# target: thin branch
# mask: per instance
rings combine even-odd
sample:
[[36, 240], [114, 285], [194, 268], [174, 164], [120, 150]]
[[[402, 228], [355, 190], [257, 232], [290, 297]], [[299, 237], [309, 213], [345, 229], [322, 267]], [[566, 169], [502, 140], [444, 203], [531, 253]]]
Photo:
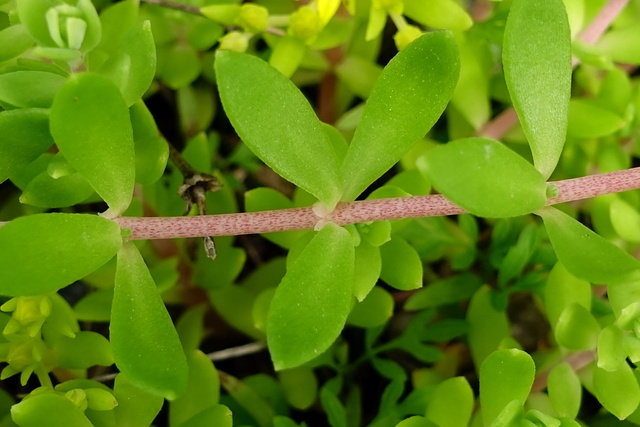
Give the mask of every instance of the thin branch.
[[207, 357], [212, 361], [220, 361], [239, 357], [260, 352], [267, 348], [266, 343], [264, 342], [258, 341], [235, 347], [225, 349], [207, 354]]
[[[578, 37], [578, 39], [588, 44], [594, 44], [602, 35], [624, 8], [630, 0], [610, 0], [601, 10], [591, 23]], [[490, 137], [495, 139], [499, 139], [513, 127], [517, 123], [518, 118], [513, 107], [509, 108], [497, 116], [476, 133], [477, 135]], [[572, 57], [572, 67], [574, 68], [580, 63], [576, 57]]]
[[[132, 230], [132, 235], [128, 237], [133, 240], [144, 239], [162, 239], [253, 234], [313, 228], [323, 223], [330, 222], [342, 225], [383, 220], [454, 215], [467, 212], [441, 195], [429, 195], [339, 203], [333, 212], [325, 216], [314, 213], [313, 207], [297, 208], [257, 212], [189, 217], [122, 217], [114, 220], [122, 227]], [[551, 205], [590, 198], [602, 195], [632, 190], [640, 188], [640, 167], [632, 169], [548, 183], [556, 188], [557, 196], [547, 199], [547, 205]]]

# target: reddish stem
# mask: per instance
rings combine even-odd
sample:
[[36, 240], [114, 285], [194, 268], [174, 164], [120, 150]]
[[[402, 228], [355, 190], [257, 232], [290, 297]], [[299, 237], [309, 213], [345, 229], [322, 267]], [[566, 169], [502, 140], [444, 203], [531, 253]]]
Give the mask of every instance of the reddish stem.
[[[423, 217], [455, 215], [467, 212], [441, 195], [429, 195], [398, 198], [380, 199], [341, 203], [326, 217], [317, 216], [310, 207], [258, 212], [188, 217], [124, 217], [115, 219], [121, 227], [133, 230], [130, 239], [159, 239], [254, 234], [312, 228], [318, 224], [329, 221], [342, 225], [383, 220]], [[557, 187], [558, 195], [547, 200], [547, 205], [562, 203], [640, 188], [640, 167], [626, 170], [548, 183]]]

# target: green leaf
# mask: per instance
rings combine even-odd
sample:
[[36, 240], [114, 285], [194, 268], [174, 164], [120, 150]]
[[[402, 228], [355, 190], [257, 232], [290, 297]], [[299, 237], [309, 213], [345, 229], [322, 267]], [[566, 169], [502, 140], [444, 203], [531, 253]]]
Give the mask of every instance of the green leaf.
[[118, 253], [110, 331], [113, 352], [117, 367], [138, 386], [168, 399], [173, 400], [183, 393], [187, 385], [188, 371], [186, 359], [179, 339], [170, 317], [159, 294], [156, 286], [137, 248], [130, 242], [124, 244]]
[[64, 287], [94, 271], [104, 264], [117, 253], [122, 244], [120, 228], [115, 222], [92, 215], [51, 213], [26, 216], [14, 220], [0, 227], [0, 272], [0, 294], [12, 296], [46, 294]]
[[220, 381], [216, 370], [213, 364], [204, 353], [198, 350], [191, 350], [187, 356], [187, 360], [189, 371], [189, 376], [186, 391], [169, 404], [169, 424], [172, 426], [179, 426], [194, 416], [210, 407], [214, 406], [218, 403], [220, 394]]
[[554, 208], [546, 208], [537, 212], [543, 219], [550, 240], [559, 259], [571, 274], [593, 283], [612, 285], [634, 281], [640, 279], [640, 262], [636, 259], [618, 247], [609, 242], [566, 214]]
[[606, 409], [621, 420], [624, 419], [636, 410], [640, 401], [640, 387], [636, 378], [632, 370], [625, 362], [617, 371], [609, 371], [596, 367], [593, 374], [593, 389], [597, 398], [604, 407]]
[[492, 421], [498, 416], [509, 402], [517, 400], [523, 403], [529, 395], [535, 374], [535, 365], [531, 357], [523, 351], [515, 349], [496, 350], [489, 355], [482, 364], [480, 370], [480, 400], [482, 408], [482, 417], [486, 426], [491, 425]]
[[200, 412], [178, 427], [203, 427], [207, 426], [226, 427], [232, 427], [233, 421], [232, 411], [224, 405], [217, 404]]
[[333, 207], [340, 197], [341, 189], [339, 178], [337, 157], [318, 119], [305, 98], [293, 83], [263, 61], [256, 57], [229, 51], [217, 51], [215, 65], [220, 94], [224, 108], [234, 127], [246, 145], [270, 167], [276, 172], [299, 187], [315, 196], [329, 207]]
[[20, 19], [21, 24], [23, 24], [31, 36], [40, 44], [46, 46], [55, 46], [55, 43], [51, 37], [48, 25], [46, 19], [46, 14], [47, 10], [54, 6], [59, 5], [62, 1], [50, 0], [17, 0], [17, 9]]
[[505, 79], [515, 108], [530, 145], [536, 167], [546, 180], [555, 168], [563, 148], [567, 126], [568, 105], [570, 96], [571, 76], [571, 46], [569, 24], [562, 0], [514, 0], [505, 27], [503, 50], [503, 58]]
[[552, 269], [548, 276], [544, 291], [544, 302], [547, 315], [551, 327], [555, 329], [558, 320], [564, 309], [571, 304], [576, 303], [590, 310], [592, 294], [591, 287], [587, 281], [579, 279], [568, 272], [562, 263], [558, 262]]
[[574, 99], [570, 101], [569, 107], [568, 124], [567, 134], [572, 137], [585, 139], [590, 138], [597, 138], [612, 134], [618, 130], [625, 124], [623, 119], [617, 114], [600, 106], [595, 102], [589, 100], [579, 99]]
[[587, 308], [577, 303], [572, 303], [563, 310], [555, 326], [555, 337], [559, 345], [574, 350], [594, 350], [597, 344], [600, 328], [597, 321]]
[[49, 131], [49, 116], [48, 111], [39, 109], [20, 109], [16, 110], [4, 111], [0, 113], [0, 133], [3, 137], [0, 141], [0, 182], [4, 181], [34, 160], [49, 148], [54, 142]]
[[451, 427], [466, 426], [470, 420], [475, 402], [473, 392], [467, 380], [463, 377], [455, 377], [446, 380], [439, 384], [433, 392], [426, 410], [426, 418], [434, 422], [440, 427]]
[[395, 425], [395, 427], [435, 427], [440, 425], [435, 424], [426, 418], [419, 416], [412, 416], [408, 418], [403, 420]]
[[[615, 324], [611, 324], [602, 329], [598, 337], [597, 352], [598, 357], [597, 366], [608, 371], [618, 370], [622, 364], [626, 364], [627, 355], [627, 351], [624, 345], [626, 334], [622, 329]], [[628, 336], [632, 339], [636, 338], [631, 335]]]
[[135, 174], [135, 161], [132, 131], [128, 109], [117, 87], [104, 77], [88, 73], [73, 75], [55, 97], [51, 112], [51, 132], [60, 150], [72, 166], [85, 177], [95, 190], [110, 206], [105, 216], [116, 217], [126, 210], [132, 198]]
[[267, 340], [276, 371], [298, 366], [318, 356], [332, 344], [341, 332], [350, 309], [354, 263], [354, 250], [350, 234], [344, 229], [330, 222], [318, 232], [285, 275], [280, 284], [272, 301], [267, 321]]
[[560, 417], [573, 419], [577, 416], [581, 405], [582, 387], [579, 378], [571, 366], [567, 363], [563, 362], [552, 369], [549, 374], [548, 379], [548, 394], [554, 408]]
[[390, 319], [393, 314], [394, 302], [392, 295], [381, 287], [374, 287], [362, 301], [355, 304], [347, 319], [347, 323], [364, 328], [380, 326], [385, 324]]
[[318, 394], [318, 382], [312, 369], [306, 368], [294, 368], [281, 371], [278, 374], [278, 379], [286, 396], [287, 400], [292, 407], [301, 410], [306, 410], [316, 401]]
[[505, 312], [497, 310], [492, 303], [492, 292], [486, 285], [477, 291], [471, 299], [469, 308], [467, 314], [467, 319], [469, 323], [468, 339], [471, 352], [475, 366], [478, 368], [486, 357], [499, 347], [500, 343], [505, 339], [510, 337], [510, 329], [508, 320]]
[[464, 31], [468, 29], [473, 25], [473, 21], [466, 11], [454, 1], [450, 0], [431, 0], [427, 2], [423, 2], [419, 0], [404, 0], [404, 14], [414, 20], [426, 26], [435, 28], [446, 29], [454, 31]]
[[481, 280], [476, 276], [468, 273], [464, 273], [449, 278], [429, 283], [425, 288], [418, 291], [411, 296], [404, 305], [404, 310], [418, 310], [456, 303], [462, 301], [467, 300], [479, 289], [482, 284]]
[[205, 304], [201, 304], [189, 308], [182, 314], [176, 323], [176, 330], [180, 338], [185, 353], [188, 353], [198, 349], [204, 336], [204, 319], [206, 307]]
[[416, 289], [422, 287], [423, 281], [423, 267], [419, 256], [414, 248], [405, 240], [399, 237], [393, 237], [380, 247], [380, 252], [382, 263], [380, 278], [388, 284], [396, 289], [405, 291]]
[[172, 89], [178, 89], [186, 86], [192, 83], [200, 74], [202, 70], [202, 64], [197, 52], [189, 45], [185, 43], [176, 43], [171, 46], [164, 46], [158, 50], [158, 60], [157, 75]]
[[149, 87], [155, 75], [156, 67], [156, 52], [150, 22], [144, 21], [129, 31], [122, 41], [117, 53], [104, 63], [98, 72], [113, 81], [120, 89], [127, 106], [131, 106], [140, 99]]
[[609, 209], [611, 224], [618, 235], [626, 241], [634, 243], [640, 243], [640, 214], [638, 210], [622, 199], [616, 196], [611, 202]]
[[596, 44], [598, 51], [603, 52], [613, 61], [634, 64], [640, 64], [640, 54], [636, 48], [640, 40], [640, 23], [635, 22], [630, 25], [620, 26], [613, 29], [607, 32], [603, 36]]
[[0, 31], [0, 63], [19, 56], [33, 45], [34, 41], [22, 24], [15, 24]]
[[57, 427], [92, 427], [93, 425], [86, 417], [82, 410], [70, 400], [63, 396], [51, 393], [46, 393], [28, 397], [11, 408], [11, 417], [15, 423], [22, 427], [38, 427], [42, 426]]
[[380, 250], [366, 241], [361, 241], [359, 245], [355, 247], [354, 282], [354, 287], [353, 292], [358, 301], [362, 301], [374, 287], [380, 277], [381, 267], [381, 259]]
[[57, 208], [71, 206], [82, 202], [94, 193], [93, 189], [85, 179], [78, 173], [62, 176], [56, 179], [52, 178], [45, 170], [30, 181], [20, 198], [20, 202], [22, 203], [45, 208]]
[[435, 189], [452, 201], [477, 216], [498, 218], [515, 216], [527, 214], [543, 207], [546, 202], [546, 187], [545, 180], [535, 168], [523, 158], [499, 142], [485, 138], [467, 138], [451, 142], [437, 147], [427, 155], [427, 172]]
[[353, 200], [376, 179], [384, 173], [408, 151], [412, 145], [427, 133], [442, 113], [451, 96], [457, 80], [459, 68], [457, 50], [453, 36], [447, 32], [432, 32], [422, 36], [410, 44], [391, 60], [384, 70], [367, 101], [362, 118], [353, 138], [342, 167], [342, 177], [344, 185], [342, 200]]
[[0, 100], [16, 107], [27, 108], [49, 108], [56, 94], [67, 80], [67, 78], [55, 73], [40, 71], [16, 71], [3, 74], [0, 74]]
[[95, 332], [89, 331], [81, 331], [76, 333], [74, 338], [63, 336], [54, 342], [52, 347], [56, 354], [56, 361], [59, 367], [70, 369], [86, 369], [94, 365], [109, 366], [114, 363], [111, 349], [109, 341], [103, 336]]
[[163, 398], [153, 393], [151, 393], [141, 388], [131, 380], [124, 373], [119, 373], [115, 378], [114, 393], [119, 405], [114, 408], [114, 412], [117, 426], [130, 427], [151, 425], [153, 421], [163, 405]]
[[169, 156], [169, 147], [166, 141], [161, 136], [153, 117], [142, 100], [139, 100], [130, 107], [129, 111], [133, 134], [135, 157], [135, 178], [136, 182], [147, 185], [155, 183], [164, 173]]

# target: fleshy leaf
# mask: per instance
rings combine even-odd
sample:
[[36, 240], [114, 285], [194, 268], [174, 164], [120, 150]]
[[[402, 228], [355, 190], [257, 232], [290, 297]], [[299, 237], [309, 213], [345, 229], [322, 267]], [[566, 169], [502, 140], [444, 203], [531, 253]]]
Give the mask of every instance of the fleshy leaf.
[[414, 248], [403, 239], [399, 237], [394, 237], [380, 247], [380, 252], [382, 263], [380, 278], [393, 287], [397, 289], [406, 291], [416, 289], [422, 287], [423, 281], [423, 267], [419, 256]]
[[220, 94], [224, 108], [234, 127], [247, 146], [277, 173], [330, 206], [336, 205], [341, 193], [337, 157], [319, 121], [308, 102], [292, 82], [260, 59], [253, 56], [227, 51], [217, 51], [215, 65]]
[[319, 355], [329, 347], [341, 332], [350, 309], [354, 263], [354, 249], [351, 236], [345, 229], [330, 222], [318, 232], [285, 275], [277, 290], [270, 307], [267, 322], [267, 341], [275, 368], [279, 370], [298, 366]]
[[135, 174], [135, 163], [132, 130], [128, 109], [117, 87], [104, 77], [94, 74], [84, 73], [72, 76], [56, 95], [51, 111], [51, 132], [60, 150], [71, 165], [82, 174], [95, 190], [109, 204], [108, 216], [113, 217], [120, 215], [128, 206], [132, 198]]
[[187, 385], [188, 371], [187, 363], [180, 340], [148, 269], [137, 248], [130, 242], [124, 244], [118, 253], [113, 303], [111, 317], [110, 333], [113, 352], [118, 368], [140, 387], [171, 400], [176, 398], [183, 393]]
[[437, 147], [427, 155], [427, 172], [435, 188], [449, 199], [477, 216], [494, 218], [515, 216], [527, 214], [543, 207], [546, 202], [546, 186], [544, 178], [534, 167], [523, 158], [499, 142], [485, 138], [468, 138], [450, 142]]
[[4, 74], [0, 74], [0, 100], [1, 100], [17, 107], [28, 108], [49, 108], [55, 95], [63, 85], [67, 79], [58, 74], [42, 71], [17, 71]]
[[574, 350], [591, 350], [595, 349], [600, 331], [600, 328], [597, 321], [587, 308], [577, 303], [572, 303], [563, 310], [556, 323], [554, 331], [556, 340], [561, 346]]
[[49, 132], [48, 111], [40, 109], [20, 109], [0, 112], [0, 133], [2, 137], [0, 144], [0, 182], [2, 182], [35, 159], [48, 149], [54, 142]]
[[316, 401], [318, 394], [318, 382], [312, 369], [303, 367], [285, 370], [278, 373], [278, 378], [288, 402], [293, 407], [297, 409], [304, 410], [308, 408]]
[[114, 409], [114, 413], [116, 420], [116, 425], [121, 426], [135, 426], [150, 425], [153, 421], [163, 405], [163, 398], [140, 388], [123, 373], [119, 373], [115, 380], [114, 393], [119, 405]]
[[550, 400], [554, 408], [560, 417], [573, 419], [577, 416], [580, 408], [582, 393], [582, 387], [579, 378], [573, 369], [568, 363], [564, 362], [556, 366], [550, 371], [548, 379], [548, 392]]
[[571, 45], [569, 25], [564, 5], [562, 0], [514, 0], [506, 23], [503, 47], [503, 58], [505, 78], [513, 103], [530, 145], [536, 167], [546, 180], [554, 170], [563, 148], [566, 133], [571, 81]]
[[492, 303], [492, 292], [486, 285], [477, 291], [471, 299], [467, 315], [467, 319], [469, 323], [468, 340], [476, 370], [480, 366], [487, 356], [497, 349], [502, 341], [510, 336], [509, 327], [509, 323], [506, 313], [495, 308]]
[[32, 46], [34, 42], [33, 38], [29, 34], [23, 25], [17, 24], [6, 28], [0, 31], [0, 62], [15, 58], [24, 52]]
[[179, 426], [200, 412], [210, 407], [214, 406], [218, 403], [220, 392], [220, 381], [216, 370], [213, 364], [204, 353], [198, 350], [191, 350], [187, 357], [189, 369], [189, 378], [186, 391], [178, 398], [169, 404], [169, 424]]
[[442, 113], [452, 95], [458, 77], [459, 67], [457, 50], [454, 38], [450, 33], [442, 31], [425, 34], [411, 43], [390, 61], [384, 70], [367, 101], [362, 118], [353, 138], [342, 167], [345, 190], [341, 200], [353, 200], [366, 188], [392, 166], [420, 139], [430, 130]]
[[475, 402], [473, 392], [467, 380], [463, 377], [455, 377], [446, 380], [439, 384], [435, 389], [429, 401], [426, 412], [426, 418], [434, 422], [440, 427], [449, 427], [466, 426], [470, 420]]
[[617, 371], [609, 371], [596, 367], [593, 374], [593, 389], [595, 395], [603, 406], [606, 409], [620, 419], [624, 419], [636, 410], [640, 401], [640, 387], [636, 378], [632, 370], [626, 362]]
[[116, 254], [122, 243], [120, 228], [115, 222], [93, 215], [53, 213], [25, 216], [12, 221], [0, 228], [0, 294], [12, 296], [46, 294], [64, 287], [96, 270]]
[[149, 20], [141, 23], [131, 30], [127, 34], [122, 40], [120, 50], [102, 66], [99, 72], [112, 80], [119, 86], [126, 103], [130, 106], [140, 99], [151, 83], [155, 74], [156, 62], [156, 56], [155, 45]]
[[554, 208], [546, 208], [537, 212], [543, 219], [550, 240], [559, 259], [570, 273], [577, 277], [593, 283], [612, 285], [628, 282], [632, 282], [640, 279], [640, 262], [620, 248], [611, 243], [568, 215]]
[[52, 393], [43, 394], [31, 396], [11, 408], [11, 419], [20, 426], [29, 427], [43, 426], [60, 427], [68, 426], [81, 427], [91, 427], [93, 425], [85, 415], [81, 409], [64, 396]]
[[535, 365], [530, 355], [523, 351], [515, 349], [496, 350], [489, 355], [482, 364], [480, 370], [480, 400], [482, 408], [482, 415], [485, 425], [489, 426], [509, 403], [514, 400], [524, 402], [529, 394], [535, 376]]

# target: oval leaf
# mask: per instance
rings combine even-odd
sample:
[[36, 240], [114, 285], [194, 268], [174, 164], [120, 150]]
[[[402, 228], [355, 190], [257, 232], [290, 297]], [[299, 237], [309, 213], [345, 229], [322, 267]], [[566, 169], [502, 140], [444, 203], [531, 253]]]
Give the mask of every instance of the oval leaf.
[[411, 43], [389, 62], [379, 79], [366, 103], [362, 118], [353, 138], [342, 168], [345, 191], [341, 200], [353, 200], [366, 188], [392, 166], [421, 138], [430, 130], [442, 113], [451, 97], [458, 78], [459, 66], [456, 44], [452, 35], [447, 32], [432, 32], [422, 36]]
[[3, 137], [0, 141], [0, 183], [34, 160], [49, 148], [54, 142], [49, 131], [48, 111], [41, 109], [20, 109], [0, 112], [0, 133]]
[[29, 397], [11, 408], [11, 419], [20, 426], [27, 427], [37, 427], [41, 426], [60, 427], [74, 426], [75, 427], [91, 427], [93, 425], [85, 415], [81, 409], [70, 400], [63, 396], [52, 393], [47, 393]]
[[518, 216], [530, 213], [543, 207], [546, 202], [546, 186], [544, 178], [534, 167], [523, 158], [499, 142], [485, 138], [467, 138], [451, 142], [437, 147], [427, 155], [427, 172], [435, 188], [450, 200], [477, 216], [494, 218]]
[[109, 205], [108, 217], [118, 217], [128, 206], [132, 197], [135, 174], [135, 159], [131, 124], [127, 107], [117, 87], [104, 77], [93, 74], [84, 73], [72, 76], [55, 97], [51, 111], [51, 132], [60, 150], [71, 165], [84, 176], [94, 189]]
[[490, 425], [493, 421], [511, 401], [517, 400], [523, 403], [529, 394], [535, 376], [535, 365], [530, 355], [523, 351], [516, 349], [497, 350], [489, 355], [482, 364], [480, 370], [480, 400], [482, 408], [482, 415], [485, 425]]
[[[127, 33], [123, 39], [117, 53], [102, 66], [99, 73], [107, 77], [119, 86], [126, 103], [130, 106], [140, 99], [148, 88], [154, 78], [156, 66], [156, 50], [149, 20], [141, 23]], [[129, 72], [122, 76], [118, 71], [124, 68]]]
[[186, 388], [188, 375], [187, 361], [180, 340], [148, 269], [137, 248], [131, 242], [125, 243], [118, 253], [113, 303], [111, 317], [110, 333], [114, 358], [120, 371], [140, 387], [171, 400], [182, 394]]
[[467, 426], [471, 417], [475, 402], [473, 391], [467, 381], [464, 377], [455, 377], [446, 380], [439, 384], [435, 389], [427, 407], [426, 414], [426, 418], [434, 422], [440, 427], [448, 427]]
[[536, 213], [542, 217], [553, 247], [559, 259], [570, 273], [577, 277], [594, 283], [611, 285], [632, 282], [640, 279], [640, 262], [630, 255], [566, 214], [554, 208], [545, 208]]
[[382, 263], [381, 267], [380, 278], [388, 284], [396, 289], [406, 291], [420, 288], [423, 284], [423, 268], [421, 259], [415, 249], [405, 240], [399, 237], [394, 237], [380, 247], [380, 254]]
[[63, 85], [67, 79], [58, 74], [41, 71], [16, 71], [0, 75], [0, 100], [17, 107], [28, 108], [34, 107], [49, 108], [55, 95]]
[[351, 237], [347, 230], [330, 222], [317, 233], [285, 275], [276, 292], [271, 304], [267, 320], [267, 342], [276, 369], [281, 370], [298, 366], [318, 356], [332, 344], [341, 332], [350, 309], [355, 255]]
[[624, 419], [636, 410], [640, 401], [640, 387], [636, 378], [632, 370], [627, 363], [623, 363], [617, 371], [609, 371], [596, 367], [593, 374], [593, 388], [596, 396], [605, 409], [606, 409], [620, 419]]
[[0, 228], [0, 294], [12, 296], [45, 294], [56, 291], [96, 270], [116, 254], [122, 243], [120, 228], [115, 222], [92, 215], [52, 213], [27, 216], [13, 220]]
[[566, 133], [571, 81], [571, 45], [569, 25], [564, 5], [562, 0], [514, 0], [506, 23], [503, 46], [503, 58], [505, 78], [514, 106], [530, 145], [535, 165], [545, 179], [549, 177], [555, 168], [563, 148]]
[[221, 99], [225, 110], [232, 124], [246, 145], [270, 167], [283, 177], [316, 197], [328, 205], [333, 206], [338, 201], [341, 192], [337, 157], [319, 121], [308, 102], [292, 82], [262, 60], [253, 56], [227, 51], [217, 51], [215, 65]]
[[573, 419], [577, 416], [580, 408], [582, 393], [582, 387], [579, 378], [573, 369], [568, 363], [564, 362], [556, 366], [550, 371], [548, 379], [548, 392], [550, 400], [554, 408], [560, 417]]
[[197, 350], [191, 352], [187, 357], [189, 372], [189, 378], [186, 392], [169, 404], [169, 424], [179, 426], [197, 414], [218, 403], [220, 392], [220, 382], [217, 371], [212, 363], [205, 354]]

